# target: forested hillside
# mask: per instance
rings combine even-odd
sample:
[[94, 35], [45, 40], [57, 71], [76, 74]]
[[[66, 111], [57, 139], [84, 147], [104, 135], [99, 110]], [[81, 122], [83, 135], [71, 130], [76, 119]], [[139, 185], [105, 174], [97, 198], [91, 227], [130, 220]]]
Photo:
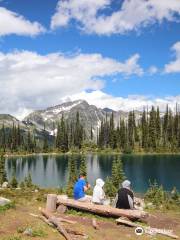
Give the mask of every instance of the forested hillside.
[[[165, 114], [160, 113], [159, 108], [152, 107], [150, 111], [144, 109], [142, 113], [137, 115], [134, 111], [130, 111], [127, 115], [127, 117], [119, 115], [119, 121], [117, 121], [117, 113], [112, 111], [106, 113], [94, 131], [93, 121], [90, 128], [90, 132], [86, 130], [87, 126], [81, 116], [82, 112], [77, 111], [75, 117], [70, 119], [66, 118], [62, 114], [60, 120], [53, 123], [55, 131], [53, 132], [46, 131], [46, 124], [44, 123], [43, 129], [36, 128], [36, 125], [30, 124], [25, 125], [11, 118], [8, 122], [1, 119], [1, 124], [2, 123], [0, 131], [0, 148], [4, 151], [19, 152], [17, 151], [35, 152], [44, 151], [42, 152], [54, 151], [67, 152], [70, 150], [75, 150], [87, 148], [92, 150], [111, 149], [120, 151], [125, 153], [138, 152], [180, 152], [180, 114], [177, 110], [174, 112], [167, 106]], [[87, 119], [88, 125], [91, 123], [91, 119]]]

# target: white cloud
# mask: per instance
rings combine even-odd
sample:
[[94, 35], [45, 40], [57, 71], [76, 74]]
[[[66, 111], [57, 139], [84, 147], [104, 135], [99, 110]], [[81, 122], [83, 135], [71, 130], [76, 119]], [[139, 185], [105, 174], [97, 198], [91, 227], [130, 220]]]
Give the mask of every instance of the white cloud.
[[95, 33], [101, 35], [108, 35], [116, 33], [123, 34], [127, 32], [135, 30], [139, 30], [141, 27], [145, 27], [154, 23], [160, 23], [164, 20], [171, 21], [176, 21], [180, 14], [180, 0], [124, 0], [121, 6], [121, 1], [119, 1], [119, 10], [115, 11], [110, 15], [106, 15], [103, 11], [108, 9], [112, 9], [112, 0], [65, 0], [63, 1], [59, 0], [56, 11], [51, 20], [51, 29], [55, 29], [58, 27], [67, 26], [73, 19], [77, 22], [82, 30], [88, 33]]
[[165, 73], [179, 73], [180, 71], [180, 42], [175, 43], [172, 47], [171, 50], [175, 52], [175, 56], [176, 58], [175, 60], [170, 62], [171, 63], [166, 64], [164, 69]]
[[31, 22], [22, 16], [3, 7], [0, 7], [0, 36], [3, 36], [11, 34], [21, 35], [28, 36], [35, 36], [45, 31], [44, 27], [39, 23], [37, 22]]
[[148, 69], [148, 73], [151, 75], [156, 74], [158, 72], [158, 68], [156, 66], [152, 66]]
[[115, 76], [118, 74], [122, 74], [126, 76], [133, 74], [141, 75], [143, 71], [137, 62], [139, 58], [139, 55], [135, 54], [123, 63], [110, 58], [106, 58], [99, 54], [84, 54], [80, 53], [73, 55], [67, 55], [56, 53], [45, 55], [39, 55], [34, 52], [24, 51], [18, 52], [19, 51], [5, 54], [0, 52], [0, 112], [3, 113], [9, 113], [14, 114], [17, 116], [24, 115], [24, 111], [29, 111], [33, 109], [43, 108], [60, 103], [61, 98], [65, 96], [74, 94], [88, 90], [99, 90], [103, 88], [104, 84], [103, 78], [109, 76]]
[[121, 97], [115, 97], [104, 92], [100, 90], [99, 90], [94, 91], [90, 92], [92, 93], [88, 93], [84, 91], [80, 93], [69, 96], [67, 96], [62, 99], [63, 101], [72, 100], [82, 99], [86, 100], [89, 104], [91, 104], [95, 105], [100, 108], [105, 108], [107, 107], [117, 111], [120, 110], [126, 111], [135, 110], [141, 110], [145, 107], [147, 107], [151, 108], [151, 106], [159, 106], [161, 111], [165, 111], [167, 104], [168, 104], [171, 109], [175, 110], [176, 103], [180, 103], [180, 95], [178, 96], [172, 96], [161, 98], [157, 98], [155, 97], [153, 98], [149, 96], [135, 95], [131, 95], [125, 98]]

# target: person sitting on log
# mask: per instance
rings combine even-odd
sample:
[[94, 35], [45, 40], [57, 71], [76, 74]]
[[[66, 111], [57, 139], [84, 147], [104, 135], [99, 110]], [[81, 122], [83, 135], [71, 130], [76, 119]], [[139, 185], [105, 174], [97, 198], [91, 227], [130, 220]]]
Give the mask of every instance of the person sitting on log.
[[87, 183], [85, 179], [86, 179], [86, 174], [82, 173], [83, 174], [80, 174], [79, 178], [75, 184], [74, 187], [74, 199], [80, 201], [85, 202], [89, 202], [91, 200], [91, 196], [85, 195], [85, 192], [91, 187], [89, 183]]
[[117, 197], [116, 208], [123, 209], [134, 209], [134, 195], [130, 187], [131, 183], [129, 180], [126, 180], [122, 182], [122, 186], [118, 191]]
[[104, 184], [105, 184], [103, 180], [99, 178], [96, 180], [96, 184], [93, 190], [93, 193], [92, 202], [99, 205], [103, 205], [104, 203], [105, 197], [105, 193], [103, 189]]

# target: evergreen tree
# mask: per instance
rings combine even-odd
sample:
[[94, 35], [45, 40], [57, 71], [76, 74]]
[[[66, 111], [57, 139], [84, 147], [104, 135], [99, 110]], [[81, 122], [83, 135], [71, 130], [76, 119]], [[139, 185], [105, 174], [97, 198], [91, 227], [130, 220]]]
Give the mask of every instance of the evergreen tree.
[[110, 197], [115, 197], [116, 194], [119, 188], [121, 183], [125, 180], [125, 175], [123, 171], [123, 167], [121, 159], [118, 157], [113, 160], [112, 169], [112, 175], [111, 177], [107, 177], [105, 184], [105, 190], [106, 194]]
[[169, 109], [168, 105], [167, 105], [165, 114], [163, 118], [163, 147], [166, 148], [168, 141], [168, 128], [169, 114]]
[[160, 116], [159, 107], [157, 107], [156, 116], [156, 139], [157, 147], [161, 146], [160, 145], [161, 137], [161, 123]]
[[77, 112], [76, 117], [75, 127], [74, 134], [74, 143], [75, 147], [79, 147], [77, 148], [81, 149], [83, 140], [83, 132], [84, 134], [83, 128], [80, 122], [80, 117], [79, 112]]
[[129, 113], [128, 120], [128, 139], [129, 145], [132, 149], [134, 148], [135, 140], [135, 121], [133, 112], [130, 111]]
[[134, 133], [134, 137], [135, 143], [139, 141], [139, 137], [138, 128], [139, 127], [137, 123], [136, 125], [136, 119], [134, 110], [132, 114], [133, 116], [132, 117], [133, 121]]
[[148, 144], [150, 148], [151, 149], [156, 150], [156, 112], [153, 106], [150, 112], [149, 127], [149, 144]]
[[97, 126], [97, 130], [96, 143], [98, 147], [99, 145], [99, 128]]
[[7, 177], [5, 167], [5, 158], [3, 154], [1, 154], [0, 159], [0, 185], [2, 185], [4, 181], [5, 183], [7, 181]]
[[177, 147], [180, 151], [180, 114], [177, 110], [177, 119], [178, 117], [177, 124], [177, 130], [174, 132], [176, 132], [177, 140]]
[[4, 123], [3, 123], [1, 131], [0, 142], [0, 149], [1, 147], [4, 153], [6, 149], [6, 136]]
[[144, 108], [141, 120], [141, 124], [142, 138], [142, 148], [147, 149], [148, 147], [148, 124], [147, 115], [145, 110]]
[[115, 197], [116, 193], [117, 193], [117, 189], [116, 188], [113, 184], [112, 179], [111, 177], [107, 177], [105, 183], [104, 188], [105, 192], [108, 197]]
[[93, 141], [93, 129], [91, 124], [91, 128], [90, 137], [91, 141]]
[[26, 148], [28, 152], [34, 152], [34, 142], [31, 135], [30, 130], [28, 130], [27, 139]]
[[26, 181], [26, 186], [27, 188], [31, 188], [33, 186], [31, 174], [29, 173], [27, 177], [25, 183]]
[[110, 118], [109, 131], [109, 141], [108, 141], [111, 148], [114, 149], [117, 147], [117, 141], [115, 129], [114, 124], [114, 116], [113, 111]]
[[58, 129], [56, 141], [56, 146], [59, 150], [63, 152], [67, 152], [68, 150], [68, 136], [67, 127], [65, 123], [64, 116], [62, 115], [60, 124], [58, 125]]
[[75, 183], [77, 179], [77, 167], [76, 160], [74, 156], [72, 156], [68, 163], [68, 181], [66, 189], [66, 192], [69, 197], [72, 197], [73, 195], [73, 188]]
[[124, 174], [122, 162], [120, 158], [118, 158], [120, 157], [116, 158], [113, 160], [112, 169], [112, 182], [115, 188], [118, 190], [119, 186], [125, 179], [125, 174]]
[[19, 185], [19, 186], [21, 189], [25, 189], [25, 185], [24, 181], [21, 181]]
[[16, 176], [15, 169], [14, 167], [12, 177], [10, 182], [10, 186], [13, 188], [17, 188], [18, 184], [18, 182]]
[[60, 125], [58, 122], [57, 130], [56, 143], [56, 148], [60, 148], [61, 140], [60, 136], [61, 128], [60, 130]]
[[106, 117], [104, 125], [104, 146], [106, 149], [109, 145], [109, 134], [110, 130], [109, 132], [110, 128], [109, 125], [110, 125], [108, 121], [107, 114], [106, 112]]
[[12, 143], [11, 141], [12, 145], [11, 143], [11, 149], [14, 151], [18, 150], [17, 149], [17, 130], [15, 125], [13, 121], [12, 134]]
[[74, 133], [74, 122], [72, 121], [70, 122], [69, 131], [69, 148], [72, 148], [74, 145], [74, 136], [75, 138]]
[[20, 128], [20, 126], [18, 123], [17, 134], [17, 145], [19, 148], [22, 144], [22, 140]]
[[174, 138], [176, 142], [176, 147], [178, 147], [178, 139], [179, 125], [179, 118], [178, 107], [176, 103], [176, 111], [173, 122], [173, 126]]
[[105, 147], [104, 146], [104, 123], [102, 120], [100, 128], [98, 134], [99, 132], [98, 137], [98, 146], [101, 148]]
[[81, 159], [79, 173], [80, 171], [80, 176], [82, 174], [86, 176], [87, 176], [87, 167], [86, 160], [84, 156], [82, 156]]
[[49, 147], [48, 142], [46, 131], [45, 127], [45, 123], [44, 125], [44, 126], [43, 135], [44, 135], [43, 138], [44, 136], [43, 143], [43, 152], [48, 152]]
[[126, 147], [127, 142], [125, 141], [127, 140], [126, 136], [126, 132], [125, 121], [124, 120], [120, 120], [120, 128], [119, 132], [120, 144], [121, 150], [124, 150]]
[[174, 142], [175, 138], [174, 140], [173, 124], [173, 118], [172, 111], [169, 111], [168, 125], [167, 130], [167, 137], [169, 144], [170, 147], [174, 147]]

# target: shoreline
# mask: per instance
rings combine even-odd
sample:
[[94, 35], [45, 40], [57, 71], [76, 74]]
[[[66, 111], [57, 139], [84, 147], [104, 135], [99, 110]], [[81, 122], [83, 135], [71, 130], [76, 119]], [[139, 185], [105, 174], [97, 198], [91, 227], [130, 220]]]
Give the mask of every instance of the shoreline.
[[81, 151], [79, 152], [69, 152], [65, 153], [59, 152], [52, 152], [44, 153], [46, 152], [32, 153], [6, 153], [5, 152], [4, 157], [8, 158], [9, 157], [21, 157], [36, 156], [40, 155], [44, 156], [55, 155], [53, 156], [64, 155], [85, 155], [89, 154], [110, 155], [130, 155], [128, 156], [135, 155], [140, 156], [147, 155], [151, 156], [152, 155], [180, 155], [180, 152], [175, 153], [167, 152], [162, 153], [152, 152], [140, 152], [126, 153], [111, 151]]

